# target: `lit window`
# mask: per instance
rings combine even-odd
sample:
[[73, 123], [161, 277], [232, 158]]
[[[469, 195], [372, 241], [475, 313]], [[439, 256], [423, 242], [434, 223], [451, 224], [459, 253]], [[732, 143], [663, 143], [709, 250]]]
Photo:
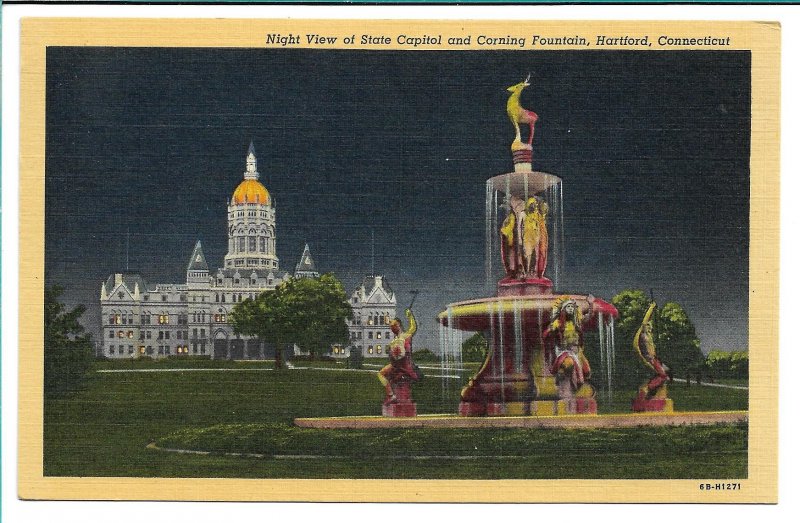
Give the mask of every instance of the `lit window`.
[[382, 346], [377, 344], [376, 349], [377, 354], [381, 354], [382, 352]]
[[163, 325], [165, 324], [169, 324], [169, 315], [159, 315], [159, 324]]
[[133, 337], [133, 331], [128, 331], [127, 336], [130, 339], [134, 338]]
[[119, 332], [118, 330], [118, 338], [123, 338], [124, 336], [124, 331], [120, 330]]
[[114, 320], [112, 323], [116, 324], [120, 324], [121, 322], [121, 315], [117, 314], [114, 316]]
[[376, 339], [382, 339], [382, 334], [381, 332], [377, 332], [376, 335]]
[[140, 347], [140, 354], [145, 354], [145, 347]]
[[369, 354], [373, 354], [373, 346], [370, 345], [368, 348], [368, 352]]

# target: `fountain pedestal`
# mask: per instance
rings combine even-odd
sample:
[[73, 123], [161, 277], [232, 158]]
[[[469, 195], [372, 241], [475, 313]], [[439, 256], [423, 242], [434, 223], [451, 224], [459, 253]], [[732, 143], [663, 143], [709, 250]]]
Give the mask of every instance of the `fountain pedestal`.
[[394, 392], [397, 399], [391, 403], [384, 404], [382, 408], [382, 415], [386, 417], [411, 417], [416, 416], [416, 403], [412, 400], [411, 393], [411, 382], [407, 379], [401, 379], [394, 387]]
[[665, 384], [655, 395], [649, 398], [647, 396], [647, 390], [646, 386], [641, 389], [636, 397], [632, 402], [632, 412], [658, 412], [673, 413], [673, 400], [667, 397], [667, 389]]

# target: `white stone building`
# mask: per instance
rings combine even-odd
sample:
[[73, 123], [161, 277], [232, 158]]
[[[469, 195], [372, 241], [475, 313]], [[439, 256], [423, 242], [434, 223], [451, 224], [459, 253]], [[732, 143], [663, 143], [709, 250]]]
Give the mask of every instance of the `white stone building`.
[[[130, 358], [142, 355], [158, 358], [170, 356], [208, 356], [212, 358], [245, 359], [271, 358], [275, 349], [253, 338], [236, 336], [227, 321], [229, 313], [237, 303], [267, 290], [272, 290], [291, 275], [280, 270], [276, 253], [275, 208], [268, 191], [260, 181], [252, 142], [247, 154], [244, 178], [235, 190], [228, 205], [228, 251], [224, 258], [224, 266], [211, 273], [200, 242], [195, 245], [187, 266], [185, 283], [148, 285], [138, 274], [115, 273], [102, 283], [100, 296], [102, 332], [101, 355], [110, 358]], [[319, 275], [306, 245], [294, 276], [315, 277]]]
[[350, 341], [348, 347], [332, 347], [332, 353], [333, 357], [349, 357], [350, 347], [357, 347], [365, 358], [386, 358], [387, 345], [393, 336], [389, 327], [390, 321], [396, 317], [397, 304], [395, 295], [383, 276], [371, 276], [365, 278], [360, 286], [351, 294], [350, 303], [353, 310], [353, 320], [348, 322], [350, 331]]

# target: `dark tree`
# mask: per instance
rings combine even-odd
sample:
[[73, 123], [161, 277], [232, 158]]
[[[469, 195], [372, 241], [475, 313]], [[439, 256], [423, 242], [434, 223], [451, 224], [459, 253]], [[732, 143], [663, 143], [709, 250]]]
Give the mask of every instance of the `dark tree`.
[[283, 290], [282, 296], [293, 304], [294, 313], [298, 315], [298, 319], [292, 340], [303, 350], [308, 351], [312, 359], [317, 356], [321, 356], [329, 352], [333, 344], [346, 344], [349, 340], [349, 330], [346, 320], [352, 318], [352, 311], [342, 284], [333, 274], [324, 274], [320, 277], [313, 279], [309, 278], [290, 280]]
[[252, 300], [248, 298], [235, 306], [229, 317], [235, 333], [259, 337], [263, 341], [272, 342], [276, 345], [275, 368], [282, 368], [283, 350], [287, 344], [294, 343], [313, 355], [327, 352], [332, 344], [348, 342], [349, 331], [345, 320], [351, 317], [352, 311], [341, 282], [332, 275], [326, 274], [317, 279], [307, 278], [291, 279], [281, 284], [273, 291], [266, 291]]
[[615, 322], [615, 347], [617, 355], [615, 360], [616, 368], [614, 375], [614, 382], [617, 386], [626, 387], [634, 387], [639, 385], [649, 376], [649, 371], [641, 362], [635, 351], [633, 344], [635, 335], [640, 326], [646, 311], [651, 301], [642, 290], [624, 290], [612, 298], [612, 304], [617, 308], [619, 315]]
[[92, 365], [94, 357], [90, 333], [86, 333], [79, 320], [85, 311], [85, 306], [79, 305], [68, 312], [59, 299], [64, 290], [59, 285], [45, 288], [44, 299], [44, 391], [47, 396], [59, 396], [79, 389], [83, 384]]
[[700, 349], [700, 342], [696, 335], [695, 328], [684, 309], [678, 304], [674, 302], [667, 302], [659, 312], [656, 328], [656, 346], [660, 359], [670, 366], [675, 376], [685, 377], [688, 384], [691, 373], [698, 373], [706, 361]]
[[482, 333], [478, 332], [473, 335], [462, 343], [462, 360], [465, 362], [476, 362], [481, 363], [485, 361], [488, 350], [488, 343]]

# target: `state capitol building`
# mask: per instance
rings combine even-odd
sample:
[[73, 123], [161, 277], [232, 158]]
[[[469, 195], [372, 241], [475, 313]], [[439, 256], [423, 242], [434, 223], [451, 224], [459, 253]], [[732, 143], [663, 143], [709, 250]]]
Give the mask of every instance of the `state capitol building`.
[[[223, 267], [211, 272], [199, 240], [195, 246], [187, 263], [185, 283], [148, 284], [137, 273], [114, 273], [102, 283], [100, 296], [102, 332], [101, 356], [114, 359], [139, 357], [204, 356], [214, 359], [266, 359], [274, 356], [274, 347], [255, 338], [236, 336], [227, 316], [237, 303], [274, 288], [289, 278], [319, 277], [307, 244], [292, 274], [280, 270], [276, 249], [276, 209], [267, 189], [259, 180], [255, 151], [251, 142], [246, 158], [244, 178], [234, 191], [227, 207], [228, 229], [228, 248]], [[347, 348], [334, 347], [331, 352], [336, 358], [349, 355], [350, 347], [358, 347], [365, 357], [386, 357], [381, 343], [373, 344], [373, 340], [384, 339], [389, 333], [388, 320], [396, 316], [396, 298], [383, 277], [374, 275], [367, 278], [352, 295], [353, 319], [349, 324], [351, 340]]]

